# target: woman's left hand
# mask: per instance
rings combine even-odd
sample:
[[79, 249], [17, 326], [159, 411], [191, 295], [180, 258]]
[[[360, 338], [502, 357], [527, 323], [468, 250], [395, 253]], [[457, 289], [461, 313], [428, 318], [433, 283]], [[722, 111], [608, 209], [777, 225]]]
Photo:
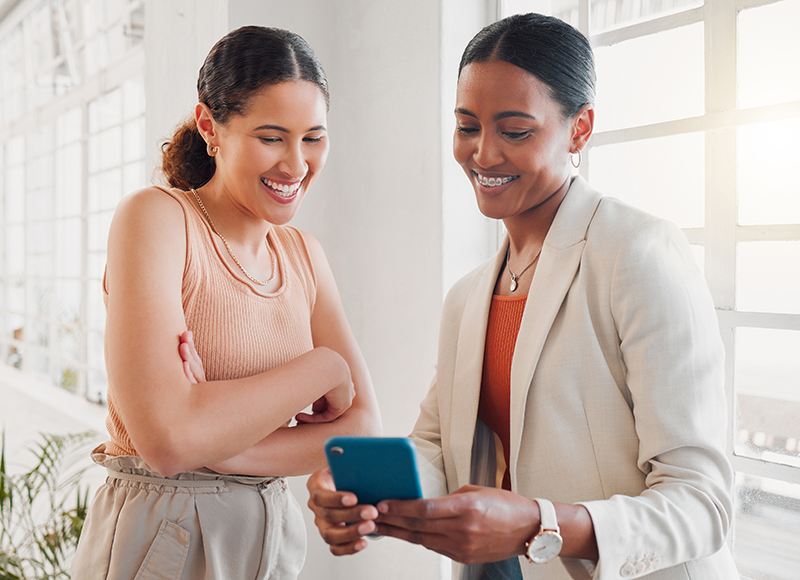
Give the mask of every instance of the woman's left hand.
[[198, 354], [194, 343], [192, 331], [188, 330], [181, 334], [179, 345], [179, 353], [183, 362], [184, 371], [190, 382], [194, 384], [206, 382], [203, 364]]
[[503, 560], [526, 552], [525, 543], [538, 531], [540, 524], [538, 503], [506, 490], [467, 485], [444, 497], [418, 500], [389, 500], [378, 503], [377, 534], [394, 537], [423, 546], [459, 562], [468, 564]]

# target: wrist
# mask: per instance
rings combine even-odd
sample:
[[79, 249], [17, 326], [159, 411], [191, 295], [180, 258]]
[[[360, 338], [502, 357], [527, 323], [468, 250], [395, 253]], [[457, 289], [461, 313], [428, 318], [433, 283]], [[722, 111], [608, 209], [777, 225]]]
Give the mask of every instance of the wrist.
[[529, 563], [543, 564], [555, 559], [562, 552], [563, 542], [554, 505], [548, 499], [534, 499], [539, 508], [540, 520], [539, 530], [526, 542], [526, 551], [525, 555]]

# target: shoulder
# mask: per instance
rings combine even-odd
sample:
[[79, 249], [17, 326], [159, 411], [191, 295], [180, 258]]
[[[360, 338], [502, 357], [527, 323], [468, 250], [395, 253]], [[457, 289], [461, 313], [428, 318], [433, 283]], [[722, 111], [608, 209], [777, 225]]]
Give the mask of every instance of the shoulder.
[[162, 254], [174, 253], [182, 259], [185, 257], [186, 239], [186, 225], [185, 210], [179, 198], [179, 190], [169, 191], [156, 187], [149, 187], [126, 195], [120, 202], [115, 210], [109, 234], [109, 260], [118, 255], [124, 258], [141, 253], [148, 254], [155, 252]]
[[153, 186], [142, 189], [128, 194], [121, 199], [114, 213], [114, 222], [125, 221], [154, 220], [160, 223], [167, 221], [184, 220], [184, 207], [180, 197], [181, 193], [177, 190], [168, 190]]

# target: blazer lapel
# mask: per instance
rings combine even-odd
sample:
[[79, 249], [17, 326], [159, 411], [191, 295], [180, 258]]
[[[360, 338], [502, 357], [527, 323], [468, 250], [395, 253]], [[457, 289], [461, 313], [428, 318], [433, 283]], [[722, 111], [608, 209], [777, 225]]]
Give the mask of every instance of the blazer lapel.
[[458, 486], [470, 483], [470, 469], [472, 446], [480, 397], [483, 361], [486, 332], [491, 301], [496, 280], [505, 258], [505, 248], [507, 244], [503, 244], [503, 249], [487, 264], [483, 273], [475, 282], [467, 299], [457, 339], [458, 342], [452, 387], [450, 438], [453, 460], [455, 464]]
[[515, 348], [511, 371], [511, 429], [510, 470], [513, 487], [518, 458], [529, 388], [546, 339], [579, 267], [587, 230], [601, 198], [581, 177], [576, 177], [558, 211], [545, 241], [529, 292]]

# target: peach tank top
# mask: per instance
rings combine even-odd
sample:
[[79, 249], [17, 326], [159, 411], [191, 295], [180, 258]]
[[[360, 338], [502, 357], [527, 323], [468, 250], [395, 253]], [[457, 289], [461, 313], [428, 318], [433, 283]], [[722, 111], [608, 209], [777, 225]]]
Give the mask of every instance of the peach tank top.
[[[276, 262], [281, 278], [281, 286], [276, 292], [264, 295], [258, 293], [235, 273], [214, 243], [214, 234], [198, 208], [191, 192], [162, 189], [181, 204], [185, 216], [187, 254], [182, 286], [182, 301], [187, 327], [193, 332], [198, 353], [203, 362], [207, 380], [230, 380], [254, 375], [274, 368], [313, 349], [310, 322], [316, 295], [316, 279], [308, 249], [301, 233], [291, 226], [273, 226], [267, 237], [276, 254]], [[114, 393], [114, 385], [109, 378], [107, 426], [111, 439], [105, 446], [108, 455], [137, 455], [120, 415]], [[104, 279], [103, 290], [106, 306], [108, 295]]]

